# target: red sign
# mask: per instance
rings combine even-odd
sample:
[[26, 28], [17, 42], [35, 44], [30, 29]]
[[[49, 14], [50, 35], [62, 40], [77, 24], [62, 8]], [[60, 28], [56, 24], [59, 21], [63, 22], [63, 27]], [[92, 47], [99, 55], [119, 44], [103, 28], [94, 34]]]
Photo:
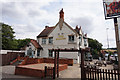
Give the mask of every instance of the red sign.
[[119, 17], [120, 15], [120, 0], [116, 1], [117, 0], [104, 0], [104, 4], [105, 16], [106, 20], [108, 18], [116, 17]]

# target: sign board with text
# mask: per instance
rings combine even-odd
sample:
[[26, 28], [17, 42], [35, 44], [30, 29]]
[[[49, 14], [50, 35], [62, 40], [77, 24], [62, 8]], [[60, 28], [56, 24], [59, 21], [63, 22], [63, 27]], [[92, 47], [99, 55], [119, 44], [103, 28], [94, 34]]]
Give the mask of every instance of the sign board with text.
[[62, 35], [58, 35], [58, 39], [57, 37], [56, 40], [62, 40], [67, 39]]
[[116, 17], [120, 17], [120, 0], [103, 0], [104, 11], [105, 15], [105, 19], [108, 19]]

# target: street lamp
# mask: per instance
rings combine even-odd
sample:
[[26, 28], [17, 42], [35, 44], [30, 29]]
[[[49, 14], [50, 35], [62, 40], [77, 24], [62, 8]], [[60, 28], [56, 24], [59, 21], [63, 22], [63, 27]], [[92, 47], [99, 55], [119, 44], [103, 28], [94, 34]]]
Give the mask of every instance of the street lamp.
[[107, 36], [107, 40], [108, 48], [109, 50], [109, 44], [108, 33], [108, 29], [110, 28], [106, 28]]
[[109, 60], [109, 44], [108, 33], [108, 29], [110, 28], [106, 28], [107, 35], [107, 39], [108, 51], [108, 59], [106, 60]]

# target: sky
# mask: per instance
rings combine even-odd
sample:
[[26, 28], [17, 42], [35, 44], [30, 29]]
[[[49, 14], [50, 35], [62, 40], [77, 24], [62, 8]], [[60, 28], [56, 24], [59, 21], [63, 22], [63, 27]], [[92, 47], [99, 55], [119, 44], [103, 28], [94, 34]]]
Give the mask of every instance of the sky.
[[[103, 1], [104, 0], [1, 0], [0, 3], [1, 16], [0, 21], [6, 24], [9, 24], [14, 29], [15, 33], [16, 39], [23, 39], [27, 38], [36, 39], [36, 36], [44, 29], [46, 25], [49, 26], [55, 26], [56, 24], [59, 20], [59, 12], [63, 7], [64, 15], [64, 21], [68, 23], [73, 28], [77, 27], [75, 26], [77, 25], [82, 27], [82, 31], [87, 34], [88, 37], [91, 38], [98, 40], [99, 42], [103, 44], [103, 48], [107, 48], [108, 47], [107, 40], [107, 33], [108, 35], [109, 43], [109, 47], [113, 48], [116, 47], [115, 37], [115, 33], [113, 19], [111, 19], [105, 20], [104, 14]], [[110, 29], [107, 29], [108, 28]]]

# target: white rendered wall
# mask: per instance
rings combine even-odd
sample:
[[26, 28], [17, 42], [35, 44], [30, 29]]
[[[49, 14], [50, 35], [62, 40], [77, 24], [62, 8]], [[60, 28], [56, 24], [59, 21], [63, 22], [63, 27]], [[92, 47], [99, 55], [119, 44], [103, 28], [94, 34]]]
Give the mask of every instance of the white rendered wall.
[[[42, 38], [37, 38], [40, 40], [38, 40], [40, 45], [43, 47], [43, 51], [41, 51], [41, 56], [44, 57], [48, 57], [48, 49], [57, 49], [58, 48], [63, 49], [68, 48], [66, 49], [75, 48], [79, 49], [79, 36], [76, 35], [75, 32], [72, 31], [67, 25], [63, 24], [62, 30], [60, 30], [59, 25], [60, 24], [58, 24], [55, 29], [51, 32], [49, 36], [47, 37], [46, 44], [42, 44]], [[64, 52], [60, 54], [60, 57], [69, 58], [70, 58], [74, 59], [74, 63], [80, 62], [77, 60], [79, 60], [78, 57], [78, 52]], [[74, 43], [69, 43], [68, 39], [68, 35], [74, 35]], [[62, 32], [65, 39], [61, 40], [55, 40], [60, 37], [58, 37], [58, 36], [58, 32], [61, 36]], [[49, 37], [53, 37], [53, 44], [49, 44], [48, 41]], [[84, 44], [84, 40], [82, 37], [82, 43], [80, 47], [83, 48], [85, 48]]]
[[35, 52], [36, 53], [32, 56], [35, 58], [37, 57], [37, 50], [32, 43], [28, 43], [31, 45], [28, 47], [26, 47], [25, 51], [25, 55], [27, 55], [27, 49], [28, 51], [30, 47], [31, 48], [33, 52], [34, 50]]

